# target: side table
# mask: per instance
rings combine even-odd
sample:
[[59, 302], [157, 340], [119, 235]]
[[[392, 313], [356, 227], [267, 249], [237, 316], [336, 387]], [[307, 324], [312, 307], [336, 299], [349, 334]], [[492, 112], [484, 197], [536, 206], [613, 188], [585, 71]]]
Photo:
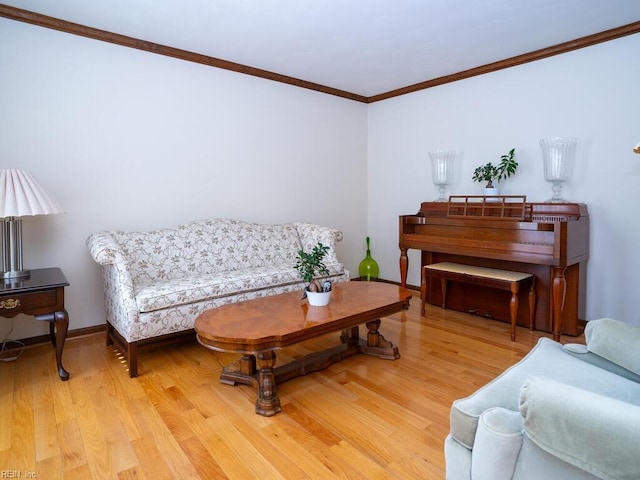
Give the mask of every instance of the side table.
[[60, 268], [32, 269], [29, 277], [7, 279], [0, 279], [0, 317], [11, 318], [19, 314], [24, 314], [34, 316], [36, 320], [41, 320], [49, 322], [49, 329], [51, 342], [56, 349], [56, 358], [58, 373], [61, 379], [65, 381], [69, 379], [69, 374], [62, 365], [62, 355], [68, 329], [68, 314], [64, 307], [64, 287], [69, 286], [69, 284]]

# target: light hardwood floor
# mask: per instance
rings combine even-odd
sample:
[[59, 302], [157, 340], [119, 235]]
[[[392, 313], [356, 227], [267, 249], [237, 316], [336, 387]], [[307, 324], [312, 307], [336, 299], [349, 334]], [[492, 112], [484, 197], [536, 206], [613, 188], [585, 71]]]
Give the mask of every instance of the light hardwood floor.
[[[49, 345], [29, 348], [15, 363], [0, 363], [0, 478], [21, 474], [21, 478], [58, 479], [282, 479], [444, 479], [443, 441], [449, 429], [450, 402], [471, 393], [517, 361], [545, 334], [518, 327], [516, 342], [510, 342], [508, 324], [428, 306], [426, 318], [420, 316], [419, 293], [414, 294], [411, 309], [382, 320], [381, 333], [400, 347], [401, 358], [395, 361], [357, 355], [324, 370], [279, 385], [282, 413], [268, 419], [254, 414], [255, 391], [247, 386], [230, 387], [217, 382], [222, 366], [236, 359], [235, 355], [209, 352], [195, 342], [141, 351], [140, 376], [130, 380], [124, 364], [112, 348], [106, 347], [103, 333], [67, 340], [63, 362], [72, 377], [63, 383], [56, 374], [53, 348]], [[277, 353], [281, 361], [335, 344], [338, 333]], [[581, 338], [564, 337], [564, 341], [581, 342]]]

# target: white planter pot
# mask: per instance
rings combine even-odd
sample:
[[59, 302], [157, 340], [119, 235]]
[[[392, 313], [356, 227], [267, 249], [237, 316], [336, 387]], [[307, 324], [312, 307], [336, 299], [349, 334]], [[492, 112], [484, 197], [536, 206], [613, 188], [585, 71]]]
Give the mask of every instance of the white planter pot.
[[485, 187], [484, 190], [484, 195], [487, 196], [493, 196], [500, 195], [498, 187], [490, 187], [492, 188]]
[[[495, 196], [500, 195], [499, 188], [495, 186], [490, 188], [485, 187], [484, 190], [484, 195], [487, 196]], [[500, 200], [496, 198], [489, 198], [485, 200], [488, 202], [497, 202]]]
[[309, 305], [314, 306], [327, 306], [330, 300], [331, 292], [313, 292], [307, 291], [306, 293]]

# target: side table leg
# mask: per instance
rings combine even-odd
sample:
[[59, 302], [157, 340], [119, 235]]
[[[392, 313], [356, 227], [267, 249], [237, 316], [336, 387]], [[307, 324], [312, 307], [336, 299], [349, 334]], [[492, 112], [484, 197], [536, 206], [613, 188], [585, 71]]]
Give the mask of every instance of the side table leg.
[[[50, 333], [52, 342], [56, 350], [56, 360], [58, 373], [62, 381], [67, 381], [70, 375], [63, 366], [62, 361], [62, 355], [68, 329], [68, 314], [66, 310], [62, 310], [52, 314], [38, 315], [34, 317], [38, 320], [42, 320], [50, 322]], [[54, 329], [55, 327], [55, 338], [53, 335]]]
[[281, 411], [280, 401], [277, 395], [274, 371], [274, 367], [276, 359], [276, 355], [274, 351], [261, 352], [257, 354], [258, 366], [258, 397], [256, 401], [256, 413], [265, 416], [273, 416]]

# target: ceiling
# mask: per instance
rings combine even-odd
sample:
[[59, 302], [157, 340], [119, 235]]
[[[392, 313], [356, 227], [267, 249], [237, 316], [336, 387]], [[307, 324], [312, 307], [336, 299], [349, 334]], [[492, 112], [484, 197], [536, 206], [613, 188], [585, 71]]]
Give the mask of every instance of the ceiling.
[[640, 0], [113, 0], [105, 1], [69, 0], [6, 0], [7, 5], [103, 30], [260, 69], [366, 97], [370, 97], [467, 70], [640, 21]]

